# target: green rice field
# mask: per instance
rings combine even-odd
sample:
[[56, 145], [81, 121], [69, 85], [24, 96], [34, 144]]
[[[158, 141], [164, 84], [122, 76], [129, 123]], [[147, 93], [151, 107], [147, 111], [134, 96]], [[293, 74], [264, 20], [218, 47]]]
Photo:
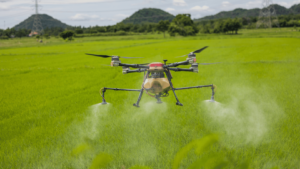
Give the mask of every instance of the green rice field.
[[[26, 38], [0, 41], [0, 168], [73, 168], [142, 169], [245, 168], [265, 169], [278, 168], [299, 168], [300, 164], [300, 96], [300, 32], [289, 29], [274, 29], [270, 30], [241, 30], [239, 35], [211, 34], [201, 34], [191, 37], [169, 37], [163, 38], [163, 34], [156, 34], [104, 37], [92, 37], [78, 38], [69, 43], [57, 38], [45, 39], [43, 43], [38, 43], [34, 38]], [[173, 93], [168, 97], [162, 99], [163, 104], [156, 104], [156, 100], [144, 93], [139, 109], [131, 105], [138, 99], [139, 92], [113, 91], [106, 91], [106, 99], [109, 105], [100, 105], [101, 99], [98, 91], [103, 87], [140, 89], [143, 79], [143, 73], [122, 74], [122, 68], [108, 67], [110, 59], [101, 58], [85, 55], [87, 53], [114, 55], [145, 58], [121, 59], [122, 63], [141, 63], [162, 62], [167, 59], [168, 63], [182, 61], [187, 58], [180, 56], [205, 46], [210, 46], [197, 56], [197, 63], [218, 63], [209, 65], [199, 65], [199, 73], [183, 72], [172, 72], [174, 87], [182, 87], [212, 84], [216, 85], [216, 103], [204, 102], [211, 98], [211, 90], [207, 88], [175, 91], [184, 107], [177, 106]], [[180, 66], [185, 69], [190, 66]]]

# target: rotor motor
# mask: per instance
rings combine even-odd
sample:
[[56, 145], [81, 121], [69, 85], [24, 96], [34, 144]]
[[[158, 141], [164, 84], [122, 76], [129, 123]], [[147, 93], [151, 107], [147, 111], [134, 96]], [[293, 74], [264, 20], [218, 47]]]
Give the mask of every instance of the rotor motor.
[[192, 52], [188, 54], [188, 58], [185, 60], [189, 61], [190, 64], [196, 63], [196, 55]]
[[197, 63], [193, 63], [191, 66], [191, 67], [193, 70], [193, 72], [198, 73], [198, 64]]
[[112, 56], [111, 65], [111, 66], [116, 67], [118, 67], [121, 62], [122, 61], [120, 61], [118, 56]]
[[123, 66], [122, 69], [123, 74], [127, 74], [130, 69], [129, 67]]

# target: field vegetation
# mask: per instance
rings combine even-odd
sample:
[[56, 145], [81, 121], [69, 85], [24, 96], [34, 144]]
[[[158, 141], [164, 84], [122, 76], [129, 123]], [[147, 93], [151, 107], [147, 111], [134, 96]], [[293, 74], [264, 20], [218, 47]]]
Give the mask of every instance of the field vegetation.
[[[41, 43], [37, 42], [35, 38], [0, 40], [0, 168], [96, 168], [125, 169], [150, 168], [157, 169], [196, 168], [200, 166], [207, 168], [295, 168], [299, 167], [300, 155], [299, 143], [300, 129], [299, 125], [300, 61], [299, 33], [290, 29], [252, 30], [241, 29], [238, 35], [214, 34], [200, 34], [190, 37], [169, 37], [163, 38], [162, 34], [153, 34], [104, 37], [106, 36], [77, 38], [73, 41], [66, 42], [59, 38], [50, 38]], [[123, 75], [120, 68], [107, 67], [111, 60], [84, 55], [88, 53], [140, 57], [144, 58], [120, 60], [125, 63], [143, 63], [160, 62], [167, 58], [169, 63], [184, 60], [178, 57], [204, 46], [210, 46], [197, 56], [197, 62], [202, 63], [219, 63], [210, 65], [199, 65], [199, 73], [180, 72], [172, 73], [174, 86], [179, 87], [212, 84], [216, 85], [216, 99], [219, 103], [212, 104], [204, 101], [210, 99], [211, 91], [207, 89], [194, 89], [176, 92], [184, 107], [175, 106], [175, 99], [171, 92], [169, 97], [163, 99], [164, 104], [157, 104], [154, 99], [144, 94], [139, 108], [132, 106], [138, 96], [138, 92], [125, 92], [109, 91], [105, 94], [108, 105], [100, 105], [101, 100], [99, 89], [103, 87], [111, 87], [140, 89], [144, 74], [133, 74]]]

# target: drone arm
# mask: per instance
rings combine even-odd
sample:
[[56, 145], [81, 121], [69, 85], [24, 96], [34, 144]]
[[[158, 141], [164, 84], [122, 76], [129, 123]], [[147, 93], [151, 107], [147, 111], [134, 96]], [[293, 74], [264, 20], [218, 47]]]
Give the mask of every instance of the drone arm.
[[168, 65], [165, 65], [165, 67], [170, 68], [171, 67], [175, 67], [181, 65], [189, 65], [189, 61], [188, 60], [186, 61], [178, 62], [172, 63]]
[[107, 104], [104, 96], [107, 89], [108, 90], [123, 91], [136, 91], [141, 92], [141, 89], [127, 89], [113, 88], [107, 88], [105, 87], [100, 90], [100, 94], [102, 98], [102, 104]]
[[168, 69], [176, 72], [177, 71], [187, 71], [191, 72], [195, 71], [191, 68], [187, 69], [179, 68], [170, 68]]
[[150, 66], [136, 64], [131, 64], [119, 63], [119, 66], [122, 66], [136, 68], [144, 68], [148, 69], [149, 67]]
[[141, 68], [134, 70], [123, 70], [123, 74], [131, 73], [144, 72], [147, 70], [145, 69], [139, 69]]

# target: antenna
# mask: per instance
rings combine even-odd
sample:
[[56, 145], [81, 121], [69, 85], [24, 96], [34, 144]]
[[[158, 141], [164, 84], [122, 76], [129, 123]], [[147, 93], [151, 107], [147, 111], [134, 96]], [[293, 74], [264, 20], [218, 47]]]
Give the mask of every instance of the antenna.
[[263, 0], [262, 4], [262, 8], [260, 12], [260, 13], [256, 26], [256, 28], [258, 28], [262, 25], [266, 28], [272, 28], [272, 18], [276, 18], [275, 19], [273, 22], [279, 27], [279, 24], [275, 9], [273, 4], [272, 0]]
[[43, 29], [42, 25], [38, 12], [39, 5], [38, 4], [38, 0], [35, 0], [35, 16], [32, 29], [31, 31], [32, 35], [35, 31], [36, 32], [39, 34], [42, 34], [43, 33]]

